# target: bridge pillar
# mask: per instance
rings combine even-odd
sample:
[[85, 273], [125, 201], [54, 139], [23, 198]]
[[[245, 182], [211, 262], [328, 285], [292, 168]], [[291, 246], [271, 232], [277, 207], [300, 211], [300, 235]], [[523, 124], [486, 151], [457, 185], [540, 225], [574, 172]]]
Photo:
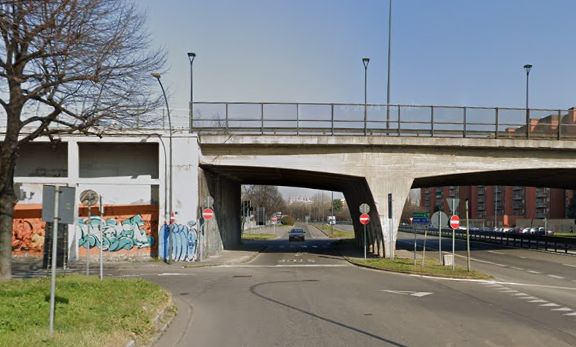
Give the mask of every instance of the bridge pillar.
[[[408, 197], [413, 182], [412, 178], [394, 173], [394, 175], [385, 173], [371, 175], [366, 178], [375, 206], [376, 214], [371, 220], [371, 224], [375, 223], [372, 230], [379, 232], [379, 235], [375, 235], [375, 240], [377, 244], [376, 253], [382, 256], [382, 249], [385, 257], [390, 257], [395, 253], [397, 234], [403, 208]], [[392, 194], [392, 220], [391, 222], [388, 213], [388, 194]]]

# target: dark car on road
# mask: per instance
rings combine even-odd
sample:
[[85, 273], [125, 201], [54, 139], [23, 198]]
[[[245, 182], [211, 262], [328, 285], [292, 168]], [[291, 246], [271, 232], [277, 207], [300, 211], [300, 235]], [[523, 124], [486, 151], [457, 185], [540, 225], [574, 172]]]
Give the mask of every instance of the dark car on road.
[[289, 241], [305, 241], [305, 231], [302, 229], [298, 228], [294, 228], [289, 231]]

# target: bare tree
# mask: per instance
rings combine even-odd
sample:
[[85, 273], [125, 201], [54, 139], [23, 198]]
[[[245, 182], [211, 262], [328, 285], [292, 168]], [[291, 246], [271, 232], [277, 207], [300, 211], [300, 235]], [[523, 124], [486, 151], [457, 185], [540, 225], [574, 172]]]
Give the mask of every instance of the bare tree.
[[21, 145], [45, 135], [53, 141], [56, 134], [69, 133], [97, 134], [102, 131], [102, 127], [111, 123], [132, 126], [146, 115], [158, 102], [158, 93], [150, 93], [154, 81], [149, 74], [162, 68], [165, 60], [164, 53], [160, 51], [149, 51], [149, 38], [144, 29], [144, 15], [138, 11], [132, 2], [120, 0], [0, 0], [0, 104], [5, 112], [6, 120], [4, 137], [0, 145], [0, 279], [11, 278], [11, 253], [12, 219], [16, 198], [14, 188], [14, 170]]
[[252, 207], [264, 207], [267, 214], [269, 217], [273, 213], [286, 211], [286, 204], [281, 194], [276, 186], [252, 185], [244, 185], [242, 192], [242, 200], [249, 200]]

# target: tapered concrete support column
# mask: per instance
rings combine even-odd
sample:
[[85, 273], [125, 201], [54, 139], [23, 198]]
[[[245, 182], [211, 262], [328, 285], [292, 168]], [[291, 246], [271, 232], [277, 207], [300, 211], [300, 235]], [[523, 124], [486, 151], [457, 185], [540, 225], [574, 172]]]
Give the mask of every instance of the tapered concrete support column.
[[[366, 177], [366, 179], [377, 210], [377, 219], [372, 221], [374, 231], [379, 229], [382, 237], [378, 239], [384, 251], [384, 255], [388, 258], [394, 254], [395, 250], [398, 228], [404, 205], [408, 197], [413, 181], [411, 177], [396, 175], [397, 176], [377, 175]], [[388, 214], [388, 194], [392, 194], [392, 221], [391, 223]], [[392, 227], [392, 232], [389, 231]]]

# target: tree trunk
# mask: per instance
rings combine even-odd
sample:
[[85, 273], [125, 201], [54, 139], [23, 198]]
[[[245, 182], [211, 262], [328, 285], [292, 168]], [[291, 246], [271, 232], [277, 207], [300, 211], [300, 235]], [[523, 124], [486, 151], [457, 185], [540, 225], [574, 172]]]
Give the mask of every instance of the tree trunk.
[[[11, 278], [12, 233], [12, 228], [14, 205], [14, 194], [7, 194], [3, 192], [0, 195], [0, 280], [6, 280]], [[11, 186], [13, 187], [13, 182], [11, 182]]]

